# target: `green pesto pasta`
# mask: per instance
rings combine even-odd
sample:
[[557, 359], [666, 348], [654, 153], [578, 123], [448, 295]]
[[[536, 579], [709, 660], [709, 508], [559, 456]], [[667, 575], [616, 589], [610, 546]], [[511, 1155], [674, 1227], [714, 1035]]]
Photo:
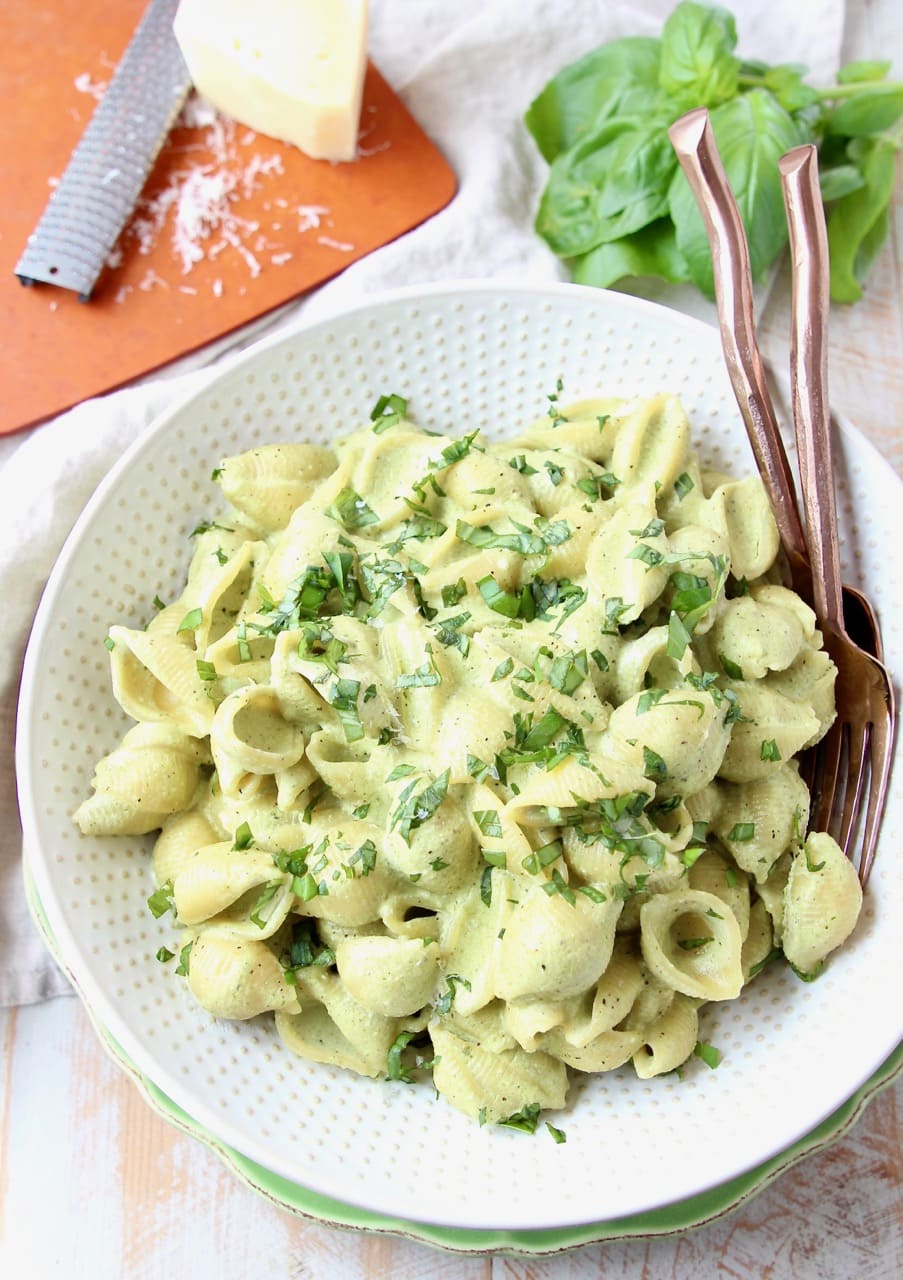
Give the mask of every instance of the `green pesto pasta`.
[[834, 670], [808, 605], [781, 584], [778, 534], [761, 483], [706, 471], [692, 450], [687, 415], [674, 396], [559, 404], [515, 438], [489, 444], [477, 430], [435, 435], [409, 421], [400, 397], [383, 397], [370, 422], [327, 449], [299, 443], [262, 447], [222, 461], [215, 474], [230, 507], [197, 532], [184, 592], [140, 630], [112, 625], [109, 641], [114, 696], [137, 723], [96, 769], [92, 792], [74, 816], [86, 836], [155, 832], [153, 911], [180, 924], [179, 970], [199, 1003], [216, 1017], [242, 1019], [272, 1013], [284, 1042], [297, 1054], [373, 1077], [408, 1080], [431, 1068], [438, 1092], [477, 1120], [495, 1122], [564, 1106], [572, 1072], [605, 1072], [630, 1064], [642, 1079], [675, 1069], [695, 1051], [701, 1005], [734, 998], [779, 951], [807, 978], [853, 930], [862, 900], [855, 872], [826, 834], [806, 834], [810, 799], [796, 760], [832, 723]]

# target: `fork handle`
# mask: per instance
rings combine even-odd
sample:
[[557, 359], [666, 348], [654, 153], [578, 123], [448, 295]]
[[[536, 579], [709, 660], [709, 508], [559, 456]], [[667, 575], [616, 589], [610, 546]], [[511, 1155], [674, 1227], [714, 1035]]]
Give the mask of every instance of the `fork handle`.
[[728, 372], [762, 479], [766, 488], [784, 548], [793, 562], [806, 564], [807, 554], [793, 480], [756, 340], [749, 251], [742, 219], [723, 166], [706, 108], [697, 108], [680, 117], [669, 129], [669, 137], [701, 211], [711, 246], [721, 338]]
[[829, 306], [829, 256], [825, 219], [819, 184], [816, 146], [809, 144], [790, 150], [779, 162], [792, 259], [791, 346], [792, 393], [807, 540], [812, 568], [814, 605], [818, 618], [843, 629], [843, 607], [827, 383], [827, 318]]

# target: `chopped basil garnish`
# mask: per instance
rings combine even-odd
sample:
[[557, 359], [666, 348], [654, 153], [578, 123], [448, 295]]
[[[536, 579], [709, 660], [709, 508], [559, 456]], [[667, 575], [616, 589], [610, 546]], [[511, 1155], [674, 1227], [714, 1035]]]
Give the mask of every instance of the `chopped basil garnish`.
[[729, 678], [742, 681], [744, 677], [742, 669], [738, 664], [724, 654], [719, 652], [719, 661], [725, 673]]
[[173, 881], [169, 878], [159, 886], [147, 899], [147, 904], [154, 918], [158, 919], [171, 910], [175, 915], [175, 905], [173, 897]]
[[531, 1134], [535, 1133], [541, 1109], [540, 1103], [531, 1103], [526, 1105], [517, 1112], [510, 1116], [497, 1122], [501, 1126], [514, 1129]]
[[469, 651], [470, 643], [470, 637], [459, 630], [472, 618], [470, 612], [464, 612], [453, 617], [442, 619], [432, 624], [438, 641], [446, 647], [457, 648], [465, 657]]
[[495, 839], [501, 839], [503, 834], [501, 825], [497, 810], [489, 809], [487, 810], [473, 810], [473, 817], [483, 835]]
[[466, 991], [471, 991], [471, 981], [457, 974], [447, 974], [446, 978], [447, 988], [445, 992], [436, 1002], [436, 1010], [441, 1016], [449, 1013], [454, 1002], [458, 987], [463, 987]]
[[619, 478], [609, 472], [581, 477], [576, 483], [576, 487], [594, 501], [605, 501], [610, 499], [621, 482]]
[[203, 620], [203, 611], [199, 608], [195, 608], [187, 613], [180, 623], [177, 629], [177, 633], [197, 629], [201, 624]]
[[718, 1049], [706, 1043], [700, 1041], [696, 1043], [693, 1053], [698, 1057], [711, 1069], [717, 1068], [721, 1060], [721, 1055]]
[[409, 844], [411, 833], [429, 819], [439, 808], [446, 796], [450, 777], [450, 769], [446, 769], [441, 775], [421, 791], [415, 794], [416, 778], [408, 783], [399, 794], [397, 806], [390, 820], [390, 830], [397, 826], [404, 840]]
[[581, 651], [554, 658], [549, 674], [549, 682], [553, 688], [566, 694], [573, 694], [586, 678], [588, 674], [588, 662], [586, 652]]
[[447, 585], [442, 588], [441, 595], [443, 606], [450, 608], [454, 607], [467, 593], [467, 587], [463, 578], [459, 578], [456, 584]]
[[571, 526], [564, 520], [549, 522], [539, 517], [535, 523], [536, 531], [512, 519], [511, 523], [515, 526], [517, 533], [499, 533], [490, 525], [474, 526], [461, 519], [457, 521], [455, 533], [459, 540], [478, 548], [511, 550], [527, 556], [544, 554], [552, 547], [567, 541], [572, 535]]
[[396, 683], [396, 689], [408, 689], [422, 687], [431, 687], [439, 685], [443, 679], [436, 669], [430, 656], [426, 661], [412, 673], [402, 673], [397, 676]]
[[250, 921], [262, 930], [267, 922], [261, 913], [273, 900], [282, 887], [283, 882], [277, 879], [266, 883], [261, 890], [253, 906], [249, 916]]
[[668, 775], [667, 765], [662, 756], [644, 744], [643, 748], [644, 776], [654, 780], [665, 780]]
[[254, 843], [254, 838], [250, 827], [247, 821], [243, 821], [237, 829], [234, 836], [234, 842], [232, 847], [234, 851], [244, 851], [250, 848]]
[[375, 434], [381, 434], [404, 419], [407, 413], [408, 405], [407, 400], [393, 392], [392, 394], [380, 396], [370, 413], [370, 421], [374, 423], [373, 430]]
[[531, 874], [538, 874], [540, 870], [549, 866], [562, 856], [563, 848], [561, 840], [557, 839], [541, 847], [522, 859], [522, 867]]
[[333, 685], [329, 693], [329, 701], [338, 715], [344, 731], [347, 742], [352, 743], [364, 737], [364, 730], [361, 722], [357, 703], [360, 690], [360, 681], [347, 678], [339, 678]]
[[326, 508], [324, 514], [332, 518], [349, 530], [354, 530], [379, 522], [380, 517], [376, 514], [356, 491], [349, 487], [345, 487], [340, 492], [333, 503]]

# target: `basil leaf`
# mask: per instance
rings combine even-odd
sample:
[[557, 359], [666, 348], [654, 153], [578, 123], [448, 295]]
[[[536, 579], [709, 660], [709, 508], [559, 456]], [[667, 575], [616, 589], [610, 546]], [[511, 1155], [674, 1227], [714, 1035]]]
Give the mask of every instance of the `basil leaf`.
[[886, 237], [889, 225], [889, 204], [893, 194], [895, 149], [891, 142], [882, 140], [851, 144], [850, 150], [857, 159], [863, 178], [863, 186], [836, 202], [827, 215], [827, 225], [830, 260], [830, 293], [832, 301], [853, 302], [862, 296], [862, 285]]
[[793, 64], [788, 64], [766, 68], [762, 77], [762, 86], [773, 93], [781, 105], [791, 113], [801, 111], [818, 101], [819, 93], [804, 82], [803, 77], [807, 71], [806, 67]]
[[[728, 179], [735, 193], [749, 241], [751, 271], [755, 279], [761, 279], [768, 267], [786, 245], [787, 233], [778, 162], [783, 154], [805, 140], [800, 126], [767, 90], [756, 89], [711, 111], [710, 119]], [[677, 172], [670, 187], [669, 208], [676, 230], [677, 246], [686, 259], [691, 279], [708, 297], [714, 296], [711, 255], [705, 227], [695, 199], [682, 172]]]
[[662, 116], [645, 115], [610, 119], [555, 160], [541, 199], [535, 223], [537, 232], [559, 256], [572, 257], [587, 253], [598, 245], [624, 237], [663, 216], [668, 210], [668, 188], [678, 164]]
[[824, 129], [827, 136], [861, 137], [879, 134], [892, 127], [903, 113], [903, 84], [890, 83], [859, 92], [840, 102], [824, 117]]
[[641, 93], [648, 99], [658, 88], [660, 57], [660, 41], [651, 37], [627, 37], [601, 46], [561, 70], [532, 102], [525, 115], [525, 122], [544, 159], [551, 164], [559, 154], [567, 150], [603, 118], [616, 112], [623, 114], [628, 104], [624, 99]]
[[633, 277], [655, 277], [674, 283], [689, 281], [689, 271], [683, 255], [678, 248], [674, 227], [669, 217], [661, 217], [624, 237], [602, 244], [573, 260], [571, 264], [572, 277], [575, 283], [604, 288], [624, 278]]
[[676, 116], [682, 109], [694, 106], [714, 107], [734, 97], [738, 89], [739, 60], [732, 53], [738, 41], [734, 17], [726, 10], [688, 2], [679, 4], [664, 25], [661, 43], [660, 85], [675, 100]]
[[849, 163], [820, 168], [819, 179], [822, 200], [825, 205], [840, 199], [854, 191], [861, 189], [865, 184], [865, 179], [862, 173], [856, 165]]
[[858, 60], [847, 64], [839, 69], [836, 76], [836, 81], [840, 84], [858, 83], [884, 79], [887, 75], [892, 65], [891, 61]]

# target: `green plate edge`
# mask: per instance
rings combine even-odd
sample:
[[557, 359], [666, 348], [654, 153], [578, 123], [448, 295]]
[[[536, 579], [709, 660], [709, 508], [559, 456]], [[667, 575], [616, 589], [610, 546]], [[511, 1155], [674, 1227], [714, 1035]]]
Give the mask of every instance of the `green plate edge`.
[[106, 1051], [131, 1077], [153, 1109], [176, 1128], [197, 1139], [218, 1155], [240, 1180], [277, 1207], [319, 1224], [351, 1230], [388, 1233], [457, 1253], [533, 1256], [554, 1254], [585, 1245], [624, 1239], [666, 1236], [711, 1222], [739, 1207], [792, 1166], [834, 1142], [850, 1128], [875, 1094], [890, 1084], [903, 1066], [903, 1041], [864, 1085], [809, 1133], [782, 1152], [741, 1175], [707, 1191], [640, 1214], [557, 1228], [529, 1230], [510, 1230], [449, 1227], [391, 1217], [336, 1200], [273, 1173], [213, 1136], [142, 1073], [95, 1015], [58, 948], [33, 881], [23, 857], [23, 874], [27, 903], [36, 926], [49, 951], [75, 988]]

